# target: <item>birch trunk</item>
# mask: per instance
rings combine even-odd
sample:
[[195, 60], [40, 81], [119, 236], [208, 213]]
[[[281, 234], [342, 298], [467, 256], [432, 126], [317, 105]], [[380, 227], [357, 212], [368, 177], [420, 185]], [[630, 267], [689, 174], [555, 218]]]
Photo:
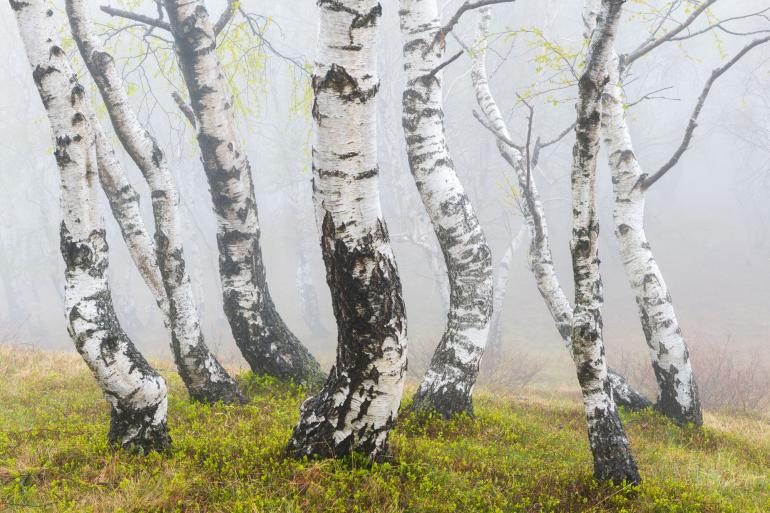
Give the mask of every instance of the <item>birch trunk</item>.
[[142, 127], [131, 106], [111, 55], [104, 50], [95, 35], [83, 0], [66, 0], [66, 6], [72, 32], [81, 54], [101, 94], [119, 140], [142, 173], [150, 188], [155, 224], [155, 244], [157, 261], [168, 301], [173, 355], [179, 372], [192, 399], [204, 402], [222, 401], [228, 403], [245, 401], [236, 384], [206, 346], [195, 305], [190, 279], [186, 268], [178, 210], [179, 196], [163, 151], [148, 130]]
[[336, 362], [322, 390], [302, 405], [299, 420], [288, 447], [296, 457], [311, 456], [321, 457], [340, 456], [356, 451], [376, 460], [385, 455], [389, 430], [394, 425], [403, 391], [406, 368], [406, 321], [399, 277], [379, 201], [375, 99], [379, 84], [376, 53], [377, 27], [382, 8], [376, 0], [319, 0], [320, 16], [317, 64], [313, 80], [315, 99], [313, 110], [316, 131], [313, 152], [313, 189], [318, 218], [322, 220], [321, 245], [338, 328], [338, 345]]
[[[485, 7], [480, 10], [480, 18], [476, 44], [474, 48], [473, 66], [471, 75], [478, 103], [483, 114], [498, 135], [496, 141], [499, 152], [514, 171], [517, 181], [519, 196], [525, 200], [521, 202], [522, 213], [530, 235], [529, 264], [540, 293], [568, 350], [572, 353], [571, 338], [573, 311], [568, 299], [561, 286], [555, 269], [550, 244], [549, 230], [544, 210], [534, 176], [527, 176], [527, 169], [524, 155], [517, 149], [505, 143], [504, 139], [510, 140], [511, 136], [500, 110], [491, 92], [486, 67], [486, 54], [491, 16], [491, 8]], [[643, 409], [652, 406], [651, 402], [631, 387], [624, 377], [608, 369], [615, 400], [619, 404], [633, 410]]]
[[[594, 457], [594, 474], [597, 480], [605, 481], [638, 483], [641, 479], [615, 405], [605, 360], [602, 333], [602, 286], [599, 268], [598, 246], [599, 224], [596, 206], [596, 168], [600, 134], [600, 103], [602, 91], [607, 79], [607, 61], [614, 39], [624, 0], [602, 0], [595, 29], [587, 34], [591, 39], [584, 73], [579, 80], [577, 111], [576, 140], [573, 151], [572, 181], [573, 221], [571, 248], [575, 286], [575, 305], [572, 328], [572, 352], [583, 397], [588, 427], [589, 443]], [[597, 0], [595, 4], [586, 6], [586, 16], [591, 16], [590, 10], [599, 4]]]
[[302, 382], [317, 383], [323, 379], [323, 374], [317, 362], [286, 325], [278, 313], [269, 292], [260, 244], [260, 230], [250, 165], [237, 133], [231, 102], [215, 51], [216, 45], [212, 23], [202, 1], [164, 0], [182, 73], [189, 93], [198, 128], [197, 138], [217, 220], [217, 238], [224, 307], [236, 344], [254, 372]]
[[407, 82], [403, 97], [403, 125], [410, 168], [425, 208], [428, 213], [443, 253], [449, 278], [450, 302], [446, 329], [414, 398], [415, 409], [436, 410], [445, 418], [460, 412], [473, 413], [472, 394], [488, 335], [493, 295], [493, 271], [491, 253], [473, 208], [456, 174], [446, 141], [443, 120], [442, 73], [435, 71], [444, 59], [444, 42], [439, 40], [441, 23], [436, 0], [401, 0], [399, 12], [403, 42], [404, 66]]
[[637, 303], [643, 330], [650, 352], [659, 392], [656, 408], [679, 424], [693, 423], [700, 426], [703, 422], [699, 396], [686, 344], [675, 312], [670, 294], [645, 235], [644, 226], [645, 191], [642, 185], [646, 177], [636, 159], [628, 126], [625, 118], [624, 97], [621, 86], [618, 54], [612, 50], [609, 63], [610, 79], [602, 97], [602, 134], [608, 153], [615, 201], [613, 211], [615, 231], [624, 268]]
[[141, 215], [139, 194], [128, 180], [113, 149], [107, 140], [100, 123], [94, 114], [89, 118], [95, 135], [96, 158], [100, 183], [110, 205], [113, 216], [117, 222], [130, 255], [140, 274], [153, 295], [161, 311], [166, 328], [170, 328], [168, 300], [157, 261], [154, 242], [148, 231]]
[[56, 161], [60, 171], [61, 206], [63, 217], [60, 230], [61, 252], [65, 262], [65, 308], [68, 330], [78, 351], [94, 374], [111, 408], [111, 421], [108, 437], [110, 444], [145, 452], [166, 449], [170, 444], [167, 426], [167, 391], [165, 382], [136, 349], [121, 327], [115, 313], [108, 281], [108, 251], [103, 220], [98, 211], [94, 135], [88, 120], [90, 115], [84, 88], [78, 82], [58, 41], [58, 33], [52, 21], [53, 13], [42, 0], [12, 1], [11, 6], [15, 13], [36, 86], [48, 116], [53, 135]]

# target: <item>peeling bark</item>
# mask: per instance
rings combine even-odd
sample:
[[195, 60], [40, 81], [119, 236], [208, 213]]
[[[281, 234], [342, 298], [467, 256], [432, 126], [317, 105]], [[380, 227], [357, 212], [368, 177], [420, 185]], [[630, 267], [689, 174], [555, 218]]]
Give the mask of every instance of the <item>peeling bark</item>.
[[608, 152], [615, 201], [613, 211], [616, 238], [626, 274], [635, 296], [641, 322], [659, 389], [656, 408], [679, 424], [693, 423], [700, 426], [703, 422], [699, 395], [682, 330], [677, 319], [670, 294], [645, 235], [644, 226], [645, 191], [643, 185], [647, 176], [642, 170], [634, 152], [629, 129], [625, 119], [624, 98], [621, 86], [620, 65], [617, 53], [612, 49], [609, 65], [610, 78], [602, 97], [602, 136]]
[[[607, 61], [615, 36], [624, 0], [602, 0], [595, 28], [587, 33], [591, 38], [584, 74], [579, 79], [577, 110], [576, 139], [573, 150], [572, 183], [573, 211], [572, 239], [570, 244], [575, 284], [575, 304], [572, 327], [572, 352], [582, 392], [588, 428], [588, 435], [594, 461], [594, 475], [597, 480], [603, 481], [639, 483], [641, 479], [615, 405], [606, 365], [602, 335], [602, 285], [599, 267], [598, 245], [599, 225], [596, 203], [596, 168], [600, 134], [600, 104], [602, 92], [607, 80]], [[593, 16], [591, 10], [599, 7], [599, 0], [587, 2], [586, 13], [588, 17]]]
[[314, 201], [322, 223], [321, 245], [338, 329], [338, 345], [336, 362], [322, 390], [302, 404], [299, 421], [287, 446], [294, 456], [329, 457], [359, 452], [376, 461], [386, 454], [388, 434], [396, 419], [403, 390], [406, 367], [406, 320], [400, 281], [379, 201], [375, 98], [379, 86], [375, 43], [381, 7], [375, 0], [319, 0], [320, 14], [318, 53], [313, 83], [315, 98], [313, 113], [316, 129], [313, 151]]
[[245, 154], [237, 132], [230, 99], [215, 51], [215, 36], [209, 15], [202, 1], [164, 0], [182, 73], [191, 99], [191, 107], [196, 116], [198, 131], [197, 138], [217, 220], [217, 238], [224, 307], [236, 344], [254, 372], [314, 384], [323, 380], [323, 374], [316, 360], [289, 329], [278, 313], [269, 292], [260, 244], [260, 229], [249, 161]]
[[414, 409], [435, 410], [446, 418], [456, 413], [473, 413], [472, 394], [488, 335], [493, 295], [493, 273], [491, 253], [473, 208], [456, 173], [446, 140], [443, 119], [442, 73], [436, 71], [444, 58], [444, 44], [435, 44], [442, 28], [436, 0], [401, 0], [399, 12], [403, 44], [404, 66], [407, 82], [403, 97], [403, 125], [410, 168], [425, 208], [430, 218], [445, 260], [449, 280], [450, 304], [445, 331], [433, 355], [431, 362], [414, 398]]
[[62, 220], [60, 232], [61, 252], [65, 262], [65, 309], [68, 331], [77, 349], [95, 376], [111, 408], [111, 420], [108, 438], [111, 445], [146, 452], [166, 449], [170, 444], [167, 426], [167, 391], [165, 382], [136, 349], [121, 327], [115, 313], [108, 281], [108, 248], [103, 220], [98, 211], [94, 134], [88, 120], [91, 114], [85, 96], [85, 89], [78, 83], [59, 41], [52, 19], [53, 13], [42, 0], [28, 0], [23, 2], [11, 1], [32, 71], [32, 75], [50, 122], [55, 148], [54, 154], [60, 173]]
[[155, 224], [155, 240], [156, 256], [168, 303], [172, 351], [180, 374], [192, 399], [204, 402], [246, 402], [236, 384], [206, 346], [195, 305], [190, 278], [186, 268], [178, 210], [179, 196], [164, 154], [154, 138], [141, 124], [131, 106], [111, 55], [104, 50], [94, 34], [83, 0], [67, 0], [66, 6], [72, 32], [82, 56], [101, 94], [119, 140], [142, 173], [150, 188]]
[[[519, 194], [524, 199], [521, 203], [522, 214], [527, 224], [530, 238], [529, 255], [529, 264], [539, 291], [554, 321], [557, 330], [564, 341], [567, 349], [572, 352], [571, 337], [573, 310], [560, 284], [553, 260], [547, 221], [534, 176], [528, 176], [525, 158], [521, 151], [507, 144], [503, 140], [510, 140], [510, 133], [499, 108], [491, 92], [486, 67], [486, 55], [491, 9], [481, 8], [477, 41], [474, 47], [473, 67], [471, 75], [478, 103], [484, 115], [497, 135], [497, 147], [501, 155], [515, 172]], [[633, 410], [643, 409], [652, 406], [651, 402], [631, 387], [624, 377], [608, 369], [616, 403]]]

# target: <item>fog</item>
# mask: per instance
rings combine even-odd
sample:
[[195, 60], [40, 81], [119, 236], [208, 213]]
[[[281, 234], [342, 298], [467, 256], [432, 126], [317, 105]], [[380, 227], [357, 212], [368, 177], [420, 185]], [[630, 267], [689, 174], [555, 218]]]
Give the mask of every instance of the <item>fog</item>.
[[[764, 45], [746, 57], [717, 82], [701, 115], [691, 149], [647, 195], [647, 235], [671, 291], [691, 353], [728, 343], [741, 357], [752, 358], [765, 346], [770, 328], [770, 206], [766, 200], [770, 192], [769, 57]], [[0, 341], [61, 350], [73, 350], [62, 313], [63, 265], [58, 246], [58, 180], [48, 123], [33, 83], [9, 5], [1, 3], [0, 40], [4, 62], [0, 93], [0, 202], [3, 207], [0, 244]], [[311, 122], [305, 74], [284, 58], [266, 50], [265, 69], [254, 69], [250, 92], [245, 93], [251, 112], [240, 115], [241, 132], [252, 163], [262, 231], [262, 246], [272, 295], [289, 326], [326, 366], [334, 360], [335, 328], [314, 219], [310, 181]], [[420, 229], [438, 251], [408, 168], [400, 122], [403, 83], [396, 1], [384, 1], [381, 26], [379, 126], [382, 203], [401, 274], [408, 317], [412, 360], [418, 367], [443, 333], [445, 312], [440, 286], [425, 250], [402, 237]], [[139, 42], [118, 36], [113, 44], [128, 81], [137, 84], [136, 106], [165, 146], [181, 191], [187, 256], [207, 342], [226, 363], [243, 366], [222, 310], [213, 212], [193, 132], [170, 98], [171, 83], [158, 74], [155, 58], [140, 59]], [[632, 100], [665, 87], [664, 98], [643, 101], [628, 110], [637, 156], [646, 172], [656, 171], [678, 147], [690, 114], [710, 71], [745, 44], [748, 39], [719, 32], [663, 46], [637, 63], [625, 93]], [[466, 54], [445, 69], [445, 108], [447, 136], [457, 170], [467, 189], [498, 261], [522, 222], [506, 183], [513, 175], [498, 154], [493, 136], [471, 115], [476, 103], [469, 75], [470, 61]], [[533, 61], [538, 52], [525, 33], [512, 38], [511, 32], [524, 27], [540, 27], [551, 40], [578, 50], [583, 42], [579, 2], [519, 2], [494, 6], [494, 51], [490, 56], [491, 84], [517, 141], [525, 140], [527, 111], [515, 96], [543, 79]], [[536, 380], [553, 381], [569, 358], [527, 267], [526, 243], [516, 255], [504, 307], [504, 345], [515, 354], [536, 354], [545, 369]], [[612, 230], [612, 189], [605, 155], [601, 155], [599, 178], [605, 338], [609, 362], [647, 351], [634, 300], [626, 279]], [[139, 348], [149, 356], [169, 358], [169, 339], [154, 301], [132, 263], [103, 197], [111, 256], [111, 285], [121, 322]], [[544, 151], [535, 177], [545, 202], [557, 271], [571, 296], [569, 176], [573, 135]], [[312, 65], [316, 31], [316, 6], [312, 0], [283, 2], [243, 1], [248, 10], [271, 17], [265, 36], [279, 54]], [[567, 90], [535, 98], [534, 134], [549, 140], [574, 122], [574, 89]], [[310, 263], [326, 334], [314, 333], [302, 317], [296, 275], [302, 251]], [[618, 37], [621, 54], [636, 47], [645, 39], [647, 24], [632, 14], [642, 8], [630, 2]], [[725, 18], [766, 7], [766, 2], [746, 0], [719, 4], [714, 15]], [[147, 222], [151, 225], [149, 194], [139, 172], [121, 155], [142, 197]], [[476, 14], [465, 15], [455, 32], [462, 41], [472, 43]], [[60, 1], [56, 0], [63, 33], [69, 31]], [[445, 13], [451, 16], [460, 1], [445, 1]], [[448, 56], [456, 52], [459, 44], [450, 38]], [[99, 22], [117, 22], [98, 12]], [[566, 372], [560, 380], [570, 384], [573, 374]], [[233, 77], [243, 92], [244, 77]], [[209, 2], [216, 13], [222, 5]]]

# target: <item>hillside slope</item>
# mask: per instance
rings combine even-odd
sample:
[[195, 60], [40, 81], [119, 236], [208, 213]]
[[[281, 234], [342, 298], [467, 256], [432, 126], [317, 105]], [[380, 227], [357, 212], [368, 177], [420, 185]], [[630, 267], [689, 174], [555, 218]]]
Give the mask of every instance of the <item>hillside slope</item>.
[[706, 430], [679, 429], [651, 412], [623, 416], [645, 482], [637, 491], [599, 487], [592, 482], [582, 409], [576, 397], [551, 396], [525, 391], [514, 397], [495, 397], [480, 390], [476, 397], [477, 419], [459, 418], [452, 420], [402, 418], [391, 439], [392, 461], [369, 468], [357, 460], [302, 462], [284, 457], [283, 449], [297, 416], [303, 391], [253, 376], [241, 376], [252, 403], [244, 407], [206, 406], [187, 402], [181, 380], [167, 365], [161, 370], [171, 384], [170, 424], [174, 445], [172, 453], [141, 458], [125, 453], [113, 453], [106, 445], [108, 410], [85, 366], [76, 355], [37, 351], [0, 345], [0, 512], [115, 512], [164, 511], [221, 512], [417, 512], [742, 512], [770, 512], [770, 425], [766, 419], [706, 414]]

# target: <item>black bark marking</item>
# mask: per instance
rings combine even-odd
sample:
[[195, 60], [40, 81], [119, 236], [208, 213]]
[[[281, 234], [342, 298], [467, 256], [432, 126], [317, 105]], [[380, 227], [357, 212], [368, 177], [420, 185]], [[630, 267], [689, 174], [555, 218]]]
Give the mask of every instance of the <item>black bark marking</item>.
[[[395, 419], [389, 418], [381, 427], [365, 424], [355, 433], [338, 442], [334, 438], [335, 432], [348, 424], [347, 417], [352, 413], [358, 421], [365, 416], [368, 406], [378, 393], [376, 389], [380, 378], [374, 363], [383, 357], [383, 346], [386, 339], [398, 337], [403, 328], [401, 321], [405, 320], [405, 309], [402, 299], [400, 282], [395, 264], [390, 257], [377, 251], [375, 241], [388, 239], [387, 230], [381, 222], [375, 232], [366, 236], [352, 248], [337, 238], [337, 228], [331, 214], [327, 211], [322, 224], [322, 250], [327, 272], [327, 281], [332, 292], [333, 308], [338, 324], [338, 342], [337, 361], [320, 393], [306, 401], [301, 408], [300, 420], [287, 447], [294, 456], [327, 457], [341, 456], [353, 451], [359, 451], [376, 460], [384, 456], [387, 446], [378, 442], [379, 435], [391, 429]], [[348, 390], [345, 400], [339, 405], [335, 403], [335, 394], [342, 389]], [[352, 411], [353, 397], [364, 397], [357, 413]], [[370, 380], [374, 385], [366, 387], [362, 384]]]

